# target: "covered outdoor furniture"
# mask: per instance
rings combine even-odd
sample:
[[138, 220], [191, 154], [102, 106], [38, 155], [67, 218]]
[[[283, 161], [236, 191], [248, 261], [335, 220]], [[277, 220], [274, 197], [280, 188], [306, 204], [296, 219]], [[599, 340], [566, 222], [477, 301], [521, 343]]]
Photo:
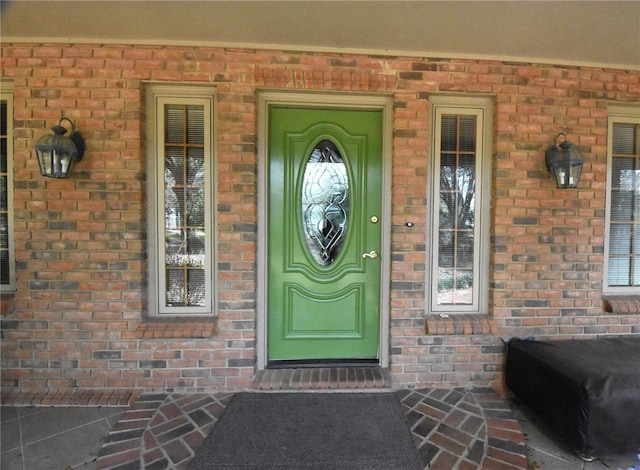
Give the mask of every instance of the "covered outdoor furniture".
[[569, 446], [583, 457], [608, 457], [640, 454], [640, 335], [633, 336], [578, 340], [541, 341], [513, 339], [509, 342], [506, 365], [506, 384], [517, 398], [531, 409], [551, 428], [564, 438]]

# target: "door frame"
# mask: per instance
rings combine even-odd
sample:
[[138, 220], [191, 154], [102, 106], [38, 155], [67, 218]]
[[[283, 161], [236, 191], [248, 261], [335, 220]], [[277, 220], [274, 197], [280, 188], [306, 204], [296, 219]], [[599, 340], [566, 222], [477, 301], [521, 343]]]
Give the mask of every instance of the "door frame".
[[382, 162], [383, 199], [382, 204], [381, 228], [382, 232], [380, 266], [381, 271], [379, 347], [378, 356], [380, 367], [389, 367], [390, 317], [390, 308], [391, 230], [391, 170], [393, 107], [393, 95], [338, 92], [294, 91], [262, 89], [257, 92], [257, 239], [256, 340], [257, 370], [264, 370], [267, 365], [267, 319], [268, 271], [267, 261], [268, 231], [267, 223], [268, 179], [269, 158], [268, 151], [268, 120], [270, 107], [275, 105], [305, 108], [331, 108], [335, 109], [378, 110], [382, 111], [382, 147], [383, 151]]

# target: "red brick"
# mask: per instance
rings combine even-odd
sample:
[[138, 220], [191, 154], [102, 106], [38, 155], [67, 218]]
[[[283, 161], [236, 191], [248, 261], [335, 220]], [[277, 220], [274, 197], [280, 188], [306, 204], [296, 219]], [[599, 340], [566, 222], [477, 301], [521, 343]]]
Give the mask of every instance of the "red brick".
[[[231, 264], [231, 270], [219, 273], [219, 300], [239, 303], [255, 296], [255, 242], [233, 232], [233, 224], [256, 221], [255, 190], [256, 155], [243, 146], [256, 140], [255, 87], [293, 86], [299, 89], [356, 90], [393, 93], [395, 104], [393, 129], [413, 131], [413, 137], [394, 137], [392, 154], [393, 254], [405, 257], [393, 262], [391, 280], [421, 283], [427, 278], [426, 195], [430, 154], [429, 91], [446, 90], [495, 94], [495, 114], [492, 235], [509, 237], [502, 252], [492, 252], [492, 262], [504, 268], [493, 271], [490, 310], [487, 317], [430, 318], [424, 323], [425, 289], [391, 290], [391, 321], [407, 320], [406, 326], [392, 326], [392, 368], [396, 382], [419, 386], [434, 381], [459, 381], [464, 385], [487, 385], [500, 377], [500, 354], [485, 354], [469, 348], [467, 338], [492, 338], [491, 345], [498, 344], [498, 337], [537, 332], [555, 334], [579, 334], [594, 325], [609, 334], [628, 333], [638, 322], [620, 321], [613, 313], [634, 313], [636, 305], [618, 304], [617, 311], [603, 315], [600, 289], [560, 275], [556, 266], [570, 274], [575, 262], [590, 266], [590, 281], [601, 280], [602, 256], [593, 257], [591, 246], [603, 246], [607, 100], [591, 97], [576, 99], [580, 91], [607, 90], [637, 104], [640, 78], [637, 72], [478, 61], [393, 58], [272, 51], [252, 51], [186, 47], [63, 45], [7, 45], [2, 50], [2, 77], [14, 77], [15, 147], [16, 259], [20, 261], [19, 282], [12, 315], [21, 316], [33, 311], [52, 313], [64, 308], [90, 334], [118, 341], [124, 338], [136, 339], [142, 352], [158, 346], [169, 358], [173, 351], [199, 351], [202, 346], [186, 336], [205, 338], [218, 334], [211, 361], [226, 356], [227, 343], [255, 338], [255, 330], [219, 320], [217, 333], [210, 325], [144, 330], [143, 324], [145, 261], [139, 259], [145, 248], [143, 224], [146, 216], [144, 175], [146, 163], [141, 79], [194, 80], [218, 83], [217, 204], [227, 204], [230, 210], [218, 213], [219, 261]], [[33, 142], [61, 117], [61, 112], [73, 117], [88, 143], [86, 158], [77, 166], [81, 179], [43, 181], [31, 152]], [[589, 158], [578, 191], [557, 191], [544, 168], [544, 150], [563, 127]], [[62, 279], [79, 282], [76, 292], [29, 291], [27, 279], [56, 280], [55, 269], [65, 273]], [[435, 338], [456, 348], [433, 360], [428, 345]], [[585, 308], [588, 313], [558, 326], [563, 308]], [[252, 368], [226, 370], [218, 366], [215, 373], [242, 381]], [[50, 230], [44, 219], [76, 224], [76, 230]], [[522, 308], [524, 301], [546, 299], [550, 308]], [[398, 79], [416, 66], [424, 80]], [[516, 217], [537, 217], [534, 226], [518, 225]], [[170, 350], [161, 347], [162, 337], [178, 336]], [[412, 231], [395, 229], [410, 218], [416, 223]], [[164, 372], [180, 378], [179, 360]], [[219, 315], [242, 318], [248, 312], [226, 311]], [[576, 256], [552, 251], [560, 244]], [[235, 172], [232, 165], [249, 163], [248, 169]], [[3, 367], [3, 378], [18, 373]], [[27, 340], [36, 334], [25, 324]], [[570, 232], [554, 234], [558, 227], [567, 227]], [[148, 381], [149, 386], [164, 387], [160, 381]], [[490, 372], [482, 369], [483, 363], [497, 368]], [[231, 351], [229, 357], [239, 357], [241, 352]]]

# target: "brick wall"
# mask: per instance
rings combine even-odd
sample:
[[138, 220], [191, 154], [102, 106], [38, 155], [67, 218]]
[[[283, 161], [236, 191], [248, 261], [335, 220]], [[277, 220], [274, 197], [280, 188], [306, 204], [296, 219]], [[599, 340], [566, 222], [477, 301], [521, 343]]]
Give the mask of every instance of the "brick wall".
[[[482, 61], [208, 48], [104, 45], [2, 44], [1, 74], [14, 81], [14, 152], [17, 291], [2, 322], [2, 387], [38, 389], [106, 388], [189, 391], [244, 388], [250, 385], [255, 368], [256, 280], [256, 88], [274, 88], [379, 92], [394, 95], [392, 196], [391, 372], [397, 385], [502, 385], [503, 338], [515, 335], [547, 338], [640, 333], [640, 315], [605, 312], [601, 295], [603, 260], [607, 114], [607, 102], [640, 102], [640, 72]], [[218, 318], [214, 337], [152, 338], [139, 328], [144, 322], [146, 291], [145, 167], [143, 81], [147, 80], [214, 83], [218, 88], [217, 123]], [[434, 319], [425, 329], [426, 203], [429, 137], [428, 107], [430, 94], [438, 92], [486, 94], [495, 97], [491, 227], [490, 311], [479, 326], [462, 318], [440, 323]], [[87, 153], [68, 181], [41, 178], [32, 149], [35, 141], [63, 116], [73, 119], [87, 141]], [[544, 165], [544, 151], [559, 131], [566, 132], [587, 160], [578, 190], [558, 191]], [[407, 219], [416, 222], [411, 229], [402, 226]]]

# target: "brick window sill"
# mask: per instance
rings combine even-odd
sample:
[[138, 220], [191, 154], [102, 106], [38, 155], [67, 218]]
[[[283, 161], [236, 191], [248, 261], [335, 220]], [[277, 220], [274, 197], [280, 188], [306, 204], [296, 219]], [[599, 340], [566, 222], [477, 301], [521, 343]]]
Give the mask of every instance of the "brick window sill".
[[203, 338], [210, 338], [216, 335], [216, 323], [215, 319], [209, 318], [171, 318], [167, 319], [163, 318], [159, 319], [154, 318], [143, 321], [136, 329], [136, 337], [143, 339]]
[[428, 335], [486, 335], [491, 334], [493, 327], [493, 319], [489, 315], [477, 314], [453, 314], [446, 316], [434, 315], [428, 315], [425, 319], [425, 333]]
[[615, 314], [640, 314], [640, 296], [621, 296], [619, 297], [607, 297], [603, 298], [605, 312]]
[[7, 316], [13, 313], [15, 309], [15, 293], [11, 292], [2, 292], [0, 295], [0, 316]]

